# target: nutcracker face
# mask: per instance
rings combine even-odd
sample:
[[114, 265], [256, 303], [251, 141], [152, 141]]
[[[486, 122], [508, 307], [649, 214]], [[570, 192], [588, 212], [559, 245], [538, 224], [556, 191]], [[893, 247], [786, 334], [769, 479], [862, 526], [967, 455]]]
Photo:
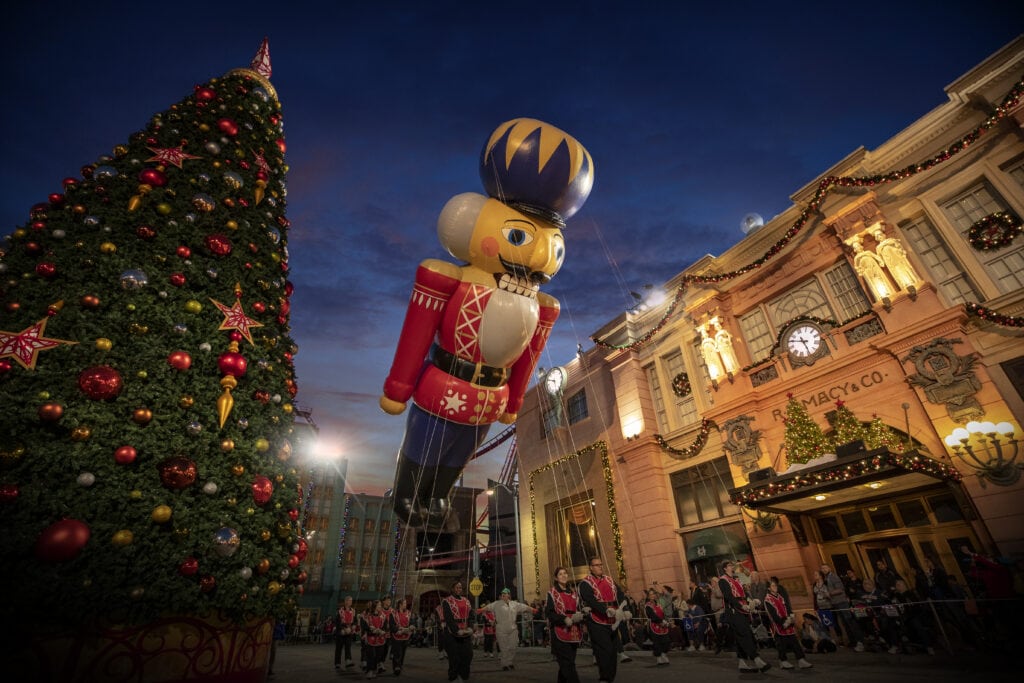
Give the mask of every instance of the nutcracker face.
[[496, 200], [472, 193], [466, 193], [450, 199], [438, 221], [438, 235], [443, 246], [455, 257], [468, 262], [473, 267], [493, 276], [496, 283], [500, 288], [533, 297], [540, 285], [550, 280], [563, 265], [565, 254], [564, 236], [557, 226], [541, 217], [519, 211]]

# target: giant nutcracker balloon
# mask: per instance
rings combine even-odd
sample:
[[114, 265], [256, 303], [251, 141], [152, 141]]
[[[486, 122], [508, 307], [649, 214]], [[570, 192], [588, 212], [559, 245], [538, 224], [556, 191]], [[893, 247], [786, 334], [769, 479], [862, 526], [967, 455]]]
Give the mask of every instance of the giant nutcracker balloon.
[[439, 241], [460, 265], [429, 258], [420, 264], [390, 373], [386, 379], [380, 404], [385, 413], [400, 414], [413, 399], [399, 453], [393, 491], [396, 513], [409, 524], [437, 528], [444, 523], [448, 509], [447, 495], [493, 422], [514, 423], [536, 363], [559, 313], [559, 302], [538, 289], [560, 270], [565, 256], [564, 222], [582, 207], [593, 185], [593, 161], [584, 147], [568, 134], [544, 122], [522, 118], [503, 123], [492, 133], [481, 154], [480, 173], [488, 196], [468, 192], [451, 198], [440, 213], [437, 230]]

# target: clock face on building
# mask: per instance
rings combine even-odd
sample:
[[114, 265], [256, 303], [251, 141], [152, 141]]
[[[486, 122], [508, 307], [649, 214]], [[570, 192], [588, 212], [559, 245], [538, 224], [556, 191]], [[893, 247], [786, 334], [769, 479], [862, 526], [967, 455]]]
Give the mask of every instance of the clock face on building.
[[564, 388], [566, 380], [566, 371], [560, 367], [555, 367], [548, 372], [545, 376], [544, 385], [547, 392], [552, 395], [556, 395], [561, 392]]
[[785, 342], [786, 347], [791, 355], [801, 358], [807, 358], [816, 355], [821, 348], [822, 344], [821, 330], [813, 325], [804, 323], [795, 327], [787, 334]]

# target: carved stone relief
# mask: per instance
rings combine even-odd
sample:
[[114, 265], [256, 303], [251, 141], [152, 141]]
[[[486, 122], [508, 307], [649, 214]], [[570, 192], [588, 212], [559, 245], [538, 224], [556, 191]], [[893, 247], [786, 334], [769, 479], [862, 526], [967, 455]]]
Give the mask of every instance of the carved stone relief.
[[949, 416], [957, 423], [964, 424], [984, 415], [984, 411], [974, 395], [981, 389], [981, 383], [973, 370], [978, 357], [974, 354], [959, 356], [953, 349], [953, 345], [963, 343], [958, 339], [937, 338], [927, 345], [914, 347], [904, 360], [913, 362], [917, 372], [907, 377], [912, 385], [921, 387], [928, 401], [934, 404], [945, 405]]

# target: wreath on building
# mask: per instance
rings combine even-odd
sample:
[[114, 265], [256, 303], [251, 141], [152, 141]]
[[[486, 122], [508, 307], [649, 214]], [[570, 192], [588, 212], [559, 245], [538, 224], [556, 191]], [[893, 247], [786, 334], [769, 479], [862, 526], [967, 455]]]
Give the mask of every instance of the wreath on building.
[[982, 251], [990, 251], [997, 250], [1010, 245], [1013, 241], [1022, 231], [1022, 222], [1020, 218], [1011, 212], [1000, 211], [986, 216], [972, 224], [968, 231], [968, 241], [975, 250]]
[[692, 387], [686, 372], [681, 372], [674, 377], [671, 384], [672, 385], [672, 389], [676, 396], [683, 398], [691, 394], [692, 390]]

